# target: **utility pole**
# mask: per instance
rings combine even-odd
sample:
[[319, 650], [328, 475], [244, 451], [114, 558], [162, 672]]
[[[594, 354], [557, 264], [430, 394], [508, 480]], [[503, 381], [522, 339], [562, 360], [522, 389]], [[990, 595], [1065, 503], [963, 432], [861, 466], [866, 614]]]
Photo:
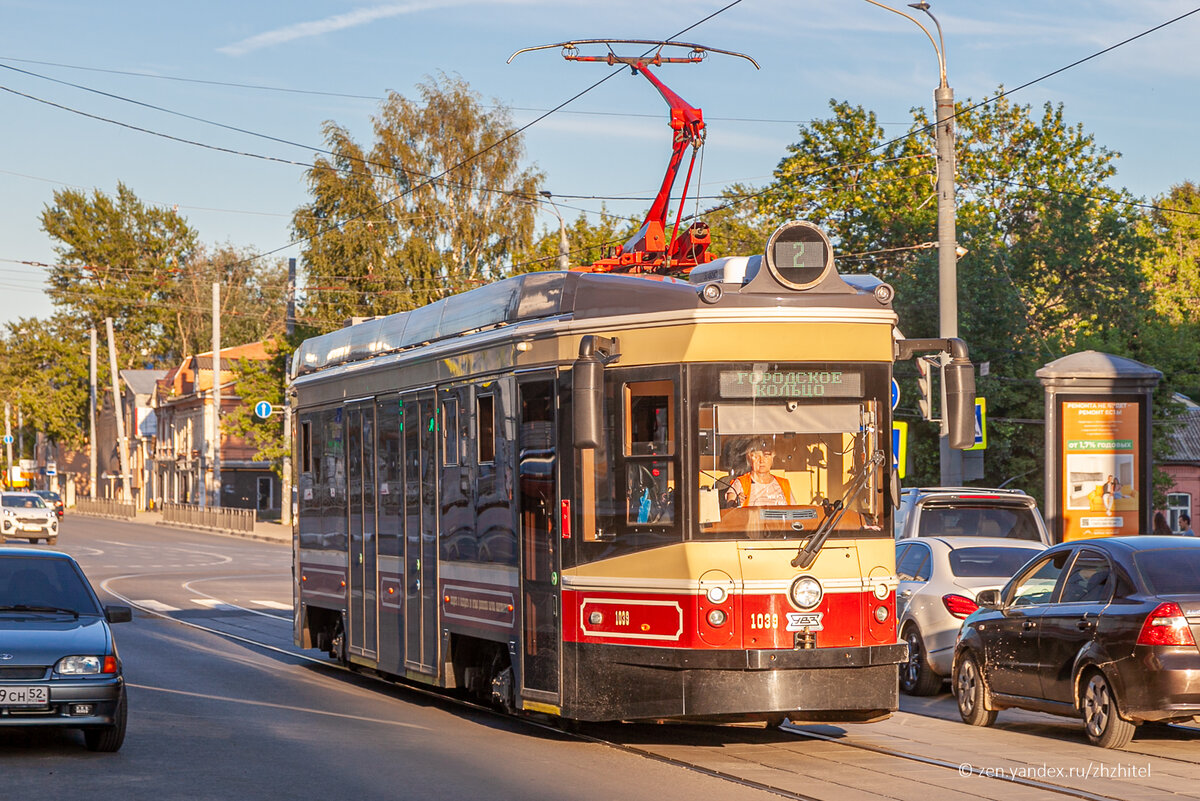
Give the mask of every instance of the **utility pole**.
[[[285, 367], [283, 402], [283, 437], [286, 450], [282, 459], [281, 482], [281, 524], [287, 526], [292, 525], [292, 505], [291, 501], [292, 489], [292, 426], [290, 400], [288, 396], [287, 376]], [[286, 331], [289, 342], [295, 331], [295, 303], [296, 259], [290, 258], [288, 264]]]
[[289, 339], [294, 334], [295, 322], [295, 296], [296, 286], [297, 264], [295, 258], [289, 258], [288, 263], [287, 291], [286, 304], [286, 334]]
[[132, 497], [128, 451], [128, 443], [125, 430], [123, 401], [119, 391], [119, 377], [117, 367], [117, 360], [112, 318], [107, 317], [106, 324], [115, 419], [118, 442], [118, 451], [121, 476], [122, 498], [125, 502], [132, 502]]
[[6, 457], [7, 457], [5, 482], [6, 486], [11, 481], [12, 473], [12, 442], [10, 418], [11, 412], [11, 408], [10, 404], [7, 400], [4, 405], [5, 411], [5, 431]]
[[213, 360], [213, 458], [214, 508], [221, 507], [221, 389], [221, 371], [220, 306], [220, 283], [214, 282], [212, 286], [212, 338]]
[[17, 410], [17, 442], [18, 462], [24, 459], [24, 442], [23, 419], [23, 415], [20, 407], [18, 405]]
[[94, 501], [97, 497], [97, 464], [96, 431], [97, 372], [97, 332], [93, 326], [90, 330], [90, 388], [89, 411], [89, 497]]
[[[954, 93], [947, 80], [944, 40], [939, 22], [929, 10], [929, 2], [908, 3], [909, 7], [923, 12], [933, 20], [939, 36], [936, 41], [926, 27], [914, 17], [875, 0], [865, 1], [904, 17], [922, 29], [933, 45], [938, 59], [940, 82], [934, 93], [936, 126], [937, 176], [936, 186], [938, 198], [937, 214], [939, 338], [954, 338], [958, 337], [957, 270], [958, 248], [956, 238]], [[945, 412], [945, 385], [942, 381], [943, 409], [940, 442], [940, 483], [944, 486], [961, 486], [963, 482], [962, 452], [949, 446], [948, 416]], [[948, 363], [950, 357], [948, 353], [943, 358], [942, 367]]]

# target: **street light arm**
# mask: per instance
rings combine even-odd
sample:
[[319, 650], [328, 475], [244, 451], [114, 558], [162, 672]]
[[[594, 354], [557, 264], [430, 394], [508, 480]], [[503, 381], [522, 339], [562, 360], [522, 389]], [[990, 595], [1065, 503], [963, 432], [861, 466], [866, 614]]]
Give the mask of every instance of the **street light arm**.
[[[941, 87], [948, 86], [944, 54], [944, 47], [940, 47], [938, 42], [921, 22], [911, 15], [886, 5], [876, 0], [865, 0], [866, 2], [906, 18], [915, 24], [924, 32], [934, 48], [939, 64]], [[941, 40], [941, 30], [936, 18], [925, 9], [926, 13], [933, 19], [938, 28], [939, 34]]]

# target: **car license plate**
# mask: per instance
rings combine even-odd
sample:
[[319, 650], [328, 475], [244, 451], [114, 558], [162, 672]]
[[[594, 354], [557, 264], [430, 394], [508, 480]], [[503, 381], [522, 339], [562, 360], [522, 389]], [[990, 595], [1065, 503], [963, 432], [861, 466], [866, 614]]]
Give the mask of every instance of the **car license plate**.
[[0, 686], [0, 706], [46, 706], [48, 702], [48, 688], [41, 686]]
[[42, 526], [34, 524], [27, 524], [22, 526], [22, 530], [29, 532], [40, 531], [42, 530]]

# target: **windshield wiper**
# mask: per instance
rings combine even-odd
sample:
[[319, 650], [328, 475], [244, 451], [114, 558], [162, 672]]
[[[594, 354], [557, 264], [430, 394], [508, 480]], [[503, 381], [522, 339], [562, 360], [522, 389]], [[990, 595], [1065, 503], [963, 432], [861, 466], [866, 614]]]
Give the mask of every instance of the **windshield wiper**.
[[826, 515], [812, 535], [799, 546], [796, 556], [791, 560], [791, 566], [806, 569], [813, 563], [831, 532], [848, 508], [867, 486], [873, 468], [883, 464], [884, 455], [882, 450], [876, 450], [854, 477], [842, 499], [826, 506]]
[[18, 604], [0, 606], [0, 612], [16, 611], [25, 612], [55, 613], [71, 615], [77, 619], [79, 618], [79, 612], [68, 608], [52, 606]]

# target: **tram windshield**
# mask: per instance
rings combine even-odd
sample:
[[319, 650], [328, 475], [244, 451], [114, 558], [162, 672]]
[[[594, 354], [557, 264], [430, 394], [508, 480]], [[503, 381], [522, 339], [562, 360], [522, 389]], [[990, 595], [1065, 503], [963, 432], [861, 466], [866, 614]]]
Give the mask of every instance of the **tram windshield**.
[[867, 387], [879, 383], [860, 366], [749, 365], [741, 368], [714, 368], [694, 384], [693, 405], [698, 415], [697, 526], [693, 533], [700, 538], [804, 538], [812, 535], [829, 517], [832, 535], [882, 533], [884, 441], [879, 435], [880, 402]]

